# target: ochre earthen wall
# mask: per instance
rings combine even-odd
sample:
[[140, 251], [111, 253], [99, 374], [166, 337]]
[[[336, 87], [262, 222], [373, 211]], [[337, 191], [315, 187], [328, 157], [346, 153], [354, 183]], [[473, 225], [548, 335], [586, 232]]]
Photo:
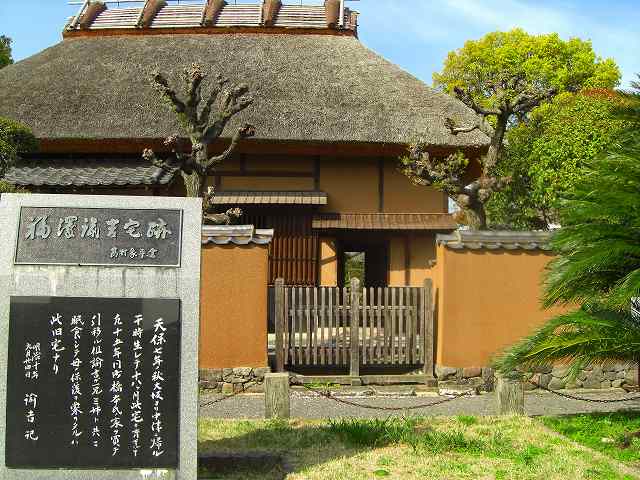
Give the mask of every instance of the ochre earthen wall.
[[226, 246], [208, 245], [203, 247], [202, 256], [201, 285], [200, 352], [199, 357], [200, 369], [215, 369], [241, 367], [267, 367], [267, 285], [268, 263], [267, 247], [258, 245], [240, 246], [230, 245]]
[[489, 365], [493, 356], [530, 333], [562, 310], [561, 309], [543, 310], [540, 303], [543, 271], [553, 256], [542, 251], [472, 250], [454, 250], [441, 246], [437, 246], [437, 265], [432, 271], [436, 293], [437, 329], [436, 364], [449, 367], [483, 367]]
[[433, 188], [421, 186], [417, 186], [411, 183], [405, 175], [398, 171], [398, 162], [388, 158], [384, 163], [383, 173], [384, 177], [383, 190], [383, 213], [448, 213], [448, 203], [447, 196]]

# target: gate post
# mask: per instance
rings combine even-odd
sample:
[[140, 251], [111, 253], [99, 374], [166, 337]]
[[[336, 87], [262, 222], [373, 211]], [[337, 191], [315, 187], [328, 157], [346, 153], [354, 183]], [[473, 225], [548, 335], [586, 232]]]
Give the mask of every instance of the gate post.
[[433, 297], [433, 293], [432, 280], [428, 278], [424, 280], [424, 314], [423, 344], [424, 352], [424, 374], [428, 376], [426, 383], [432, 383], [434, 378], [434, 320]]
[[524, 385], [522, 381], [508, 378], [500, 374], [496, 374], [496, 396], [498, 403], [499, 415], [524, 415], [525, 411], [524, 404]]
[[284, 279], [278, 278], [275, 282], [275, 360], [276, 372], [284, 372], [284, 337], [286, 316], [285, 307], [285, 290]]
[[274, 373], [270, 374], [266, 374], [264, 383], [265, 393], [265, 417], [268, 419], [286, 419], [290, 418], [290, 381], [288, 373]]
[[352, 378], [352, 385], [358, 385], [360, 382], [360, 362], [359, 339], [360, 317], [360, 282], [358, 278], [352, 278], [351, 281], [350, 304], [351, 318], [350, 333], [350, 375]]

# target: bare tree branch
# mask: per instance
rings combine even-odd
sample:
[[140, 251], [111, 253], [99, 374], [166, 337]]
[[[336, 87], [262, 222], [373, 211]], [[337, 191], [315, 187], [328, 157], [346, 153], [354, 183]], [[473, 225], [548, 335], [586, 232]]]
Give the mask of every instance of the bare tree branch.
[[516, 97], [512, 103], [511, 109], [514, 114], [526, 113], [538, 106], [542, 102], [551, 98], [557, 94], [557, 89], [550, 89], [544, 92], [539, 92], [535, 94], [530, 94], [522, 93]]
[[174, 173], [178, 168], [174, 167], [167, 161], [156, 156], [155, 152], [151, 149], [144, 149], [142, 156], [144, 159], [148, 161], [153, 165], [159, 168], [168, 173]]
[[178, 96], [174, 89], [171, 88], [166, 79], [161, 73], [157, 72], [153, 74], [153, 83], [154, 87], [160, 94], [164, 99], [171, 103], [173, 107], [177, 113], [184, 113], [186, 108], [185, 104]]
[[476, 130], [480, 128], [479, 123], [471, 126], [461, 127], [457, 126], [454, 120], [450, 118], [445, 118], [445, 126], [450, 130], [453, 135], [456, 135], [460, 133], [469, 133]]
[[190, 114], [197, 115], [197, 108], [201, 101], [201, 92], [202, 82], [206, 77], [203, 73], [199, 65], [193, 64], [192, 66], [184, 69], [183, 78], [185, 82], [187, 97], [186, 107], [190, 110]]
[[216, 85], [212, 89], [209, 96], [199, 116], [198, 120], [198, 124], [203, 127], [207, 125], [209, 121], [212, 108], [218, 97], [218, 96], [226, 85], [229, 84], [229, 80], [226, 79], [219, 75], [218, 75], [216, 79]]
[[462, 101], [466, 105], [477, 113], [484, 116], [492, 115], [496, 115], [500, 114], [500, 111], [496, 109], [489, 109], [482, 107], [476, 103], [471, 94], [468, 90], [464, 90], [459, 87], [454, 87], [454, 92], [457, 98]]
[[229, 146], [221, 155], [210, 157], [204, 165], [205, 172], [208, 174], [212, 167], [220, 163], [231, 156], [242, 139], [253, 137], [255, 134], [255, 127], [246, 123], [243, 127], [239, 128], [237, 132], [235, 133]]

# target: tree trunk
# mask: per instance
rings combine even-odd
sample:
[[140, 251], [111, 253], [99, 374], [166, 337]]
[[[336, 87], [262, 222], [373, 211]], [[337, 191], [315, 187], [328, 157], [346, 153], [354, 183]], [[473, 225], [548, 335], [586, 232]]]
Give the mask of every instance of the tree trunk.
[[181, 171], [182, 176], [185, 187], [187, 197], [204, 197], [204, 188], [205, 182], [203, 177], [195, 171], [188, 173]]
[[497, 117], [497, 121], [487, 154], [484, 160], [484, 165], [483, 172], [485, 176], [490, 176], [494, 174], [493, 170], [497, 164], [502, 151], [504, 138], [506, 133], [509, 118], [511, 114], [502, 114]]
[[475, 205], [467, 207], [463, 210], [465, 218], [467, 224], [471, 230], [485, 230], [487, 227], [487, 222], [485, 208], [483, 204], [478, 201]]

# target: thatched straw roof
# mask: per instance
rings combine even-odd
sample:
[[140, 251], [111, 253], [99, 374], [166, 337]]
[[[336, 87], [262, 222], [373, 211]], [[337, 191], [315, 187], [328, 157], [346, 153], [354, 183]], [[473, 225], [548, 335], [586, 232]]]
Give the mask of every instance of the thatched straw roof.
[[[487, 144], [487, 137], [478, 131], [454, 136], [445, 128], [445, 118], [452, 117], [460, 124], [475, 122], [475, 114], [460, 102], [443, 93], [436, 92], [414, 77], [363, 46], [358, 39], [350, 36], [265, 34], [237, 34], [175, 34], [70, 38], [34, 56], [0, 70], [0, 115], [16, 119], [30, 125], [37, 137], [50, 139], [71, 138], [161, 138], [177, 132], [178, 126], [173, 113], [157, 99], [157, 94], [149, 85], [149, 74], [156, 68], [174, 77], [186, 65], [197, 62], [237, 82], [247, 83], [256, 98], [255, 104], [236, 118], [233, 126], [247, 121], [257, 126], [257, 138], [288, 141], [353, 142], [375, 142], [402, 144], [421, 138], [432, 145], [443, 146], [477, 147]], [[228, 128], [224, 136], [231, 136], [233, 130]]]

